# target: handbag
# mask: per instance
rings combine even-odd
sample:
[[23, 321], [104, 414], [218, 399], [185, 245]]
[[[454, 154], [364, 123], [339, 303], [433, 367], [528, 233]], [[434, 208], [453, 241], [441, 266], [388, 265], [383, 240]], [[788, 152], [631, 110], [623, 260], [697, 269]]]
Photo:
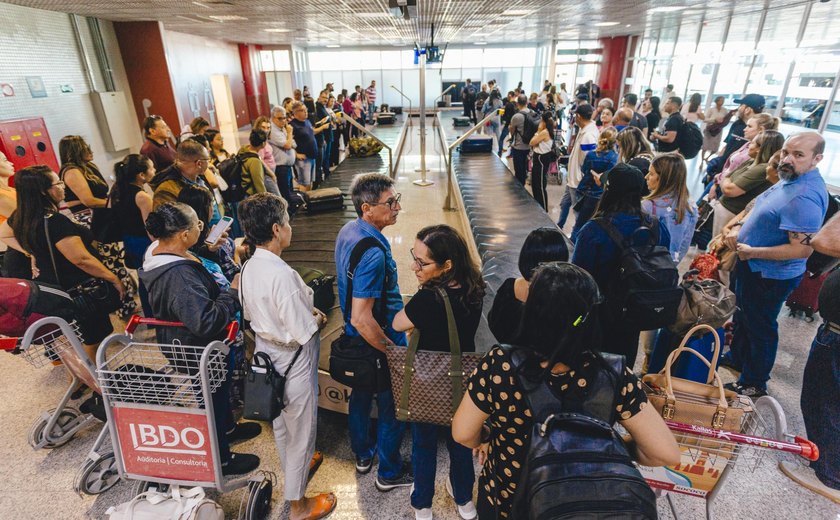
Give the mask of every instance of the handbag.
[[99, 243], [103, 244], [119, 242], [122, 240], [122, 228], [120, 220], [112, 207], [112, 200], [110, 194], [107, 199], [106, 207], [97, 209], [93, 212], [93, 216], [90, 228], [94, 240]]
[[717, 258], [719, 263], [719, 270], [730, 272], [734, 270], [737, 259], [737, 253], [726, 245], [723, 241], [722, 236], [719, 235], [712, 240], [709, 248], [711, 254]]
[[[687, 424], [737, 432], [743, 431], [745, 416], [753, 409], [750, 399], [740, 397], [734, 392], [724, 389], [721, 379], [714, 367], [720, 352], [720, 339], [714, 329], [707, 325], [697, 325], [688, 331], [679, 346], [669, 355], [664, 367], [658, 374], [646, 374], [642, 380], [646, 387], [647, 396], [650, 402], [665, 420]], [[710, 368], [706, 383], [700, 383], [671, 376], [671, 367], [682, 353], [688, 353], [698, 357]], [[685, 346], [692, 335], [701, 330], [711, 331], [715, 336], [715, 350], [712, 363], [695, 350]]]
[[717, 201], [713, 202], [708, 201], [704, 197], [698, 205], [698, 219], [695, 225], [695, 232], [699, 232], [704, 226], [709, 219], [714, 213], [714, 209]]
[[399, 346], [388, 346], [386, 353], [391, 376], [391, 383], [394, 396], [400, 396], [395, 401], [397, 419], [401, 421], [429, 423], [449, 426], [463, 396], [467, 378], [476, 367], [482, 355], [477, 353], [462, 354], [455, 319], [447, 293], [444, 289], [438, 287], [437, 292], [442, 297], [446, 312], [450, 351], [446, 352], [418, 350], [421, 331], [417, 328], [412, 334], [407, 348]]
[[172, 486], [168, 492], [149, 491], [142, 493], [131, 500], [110, 508], [106, 512], [109, 520], [224, 520], [224, 512], [221, 506], [214, 501], [206, 498], [204, 490], [200, 487], [196, 487], [182, 491], [178, 486]]
[[[343, 333], [331, 345], [329, 361], [329, 374], [337, 382], [356, 390], [379, 392], [390, 388], [391, 384], [387, 361], [384, 353], [368, 344], [361, 336], [348, 336]], [[350, 322], [350, 314], [352, 307], [353, 279], [356, 268], [365, 252], [372, 247], [378, 247], [385, 252], [381, 243], [375, 237], [365, 237], [354, 246], [349, 259], [345, 303], [345, 322]], [[379, 300], [377, 323], [382, 324], [386, 294], [387, 280], [385, 280]]]
[[[78, 317], [84, 317], [93, 316], [99, 314], [109, 314], [118, 310], [123, 305], [118, 291], [111, 283], [99, 278], [91, 278], [67, 290], [73, 302]], [[48, 217], [44, 216], [44, 226], [47, 245], [57, 284], [63, 287], [57, 268], [53, 251], [54, 246], [50, 238], [48, 222]]]
[[681, 334], [695, 326], [701, 324], [707, 325], [715, 329], [721, 327], [729, 320], [736, 310], [736, 299], [734, 293], [719, 281], [711, 278], [703, 279], [694, 276], [697, 272], [692, 270], [684, 275], [681, 285], [683, 296], [678, 308], [676, 321], [667, 329], [676, 334]]
[[250, 420], [271, 421], [278, 417], [285, 407], [285, 383], [289, 373], [302, 351], [302, 346], [300, 346], [283, 374], [279, 374], [274, 368], [270, 358], [265, 352], [256, 352], [253, 357], [253, 364], [248, 365], [244, 382], [244, 401], [243, 418]]

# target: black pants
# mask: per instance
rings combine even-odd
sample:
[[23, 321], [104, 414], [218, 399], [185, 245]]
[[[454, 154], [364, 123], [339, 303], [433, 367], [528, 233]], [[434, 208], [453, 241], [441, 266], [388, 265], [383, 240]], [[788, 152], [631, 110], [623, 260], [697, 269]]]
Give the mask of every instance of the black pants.
[[638, 351], [640, 332], [636, 325], [629, 323], [624, 319], [619, 316], [619, 312], [610, 308], [610, 304], [608, 300], [604, 306], [601, 318], [603, 340], [602, 347], [602, 351], [615, 354], [624, 355], [626, 360], [626, 366], [632, 368], [634, 366]]
[[526, 182], [528, 173], [528, 158], [529, 150], [522, 150], [511, 148], [511, 155], [513, 159], [514, 167], [514, 174], [517, 180], [521, 184], [524, 186]]
[[547, 195], [547, 180], [549, 168], [554, 157], [552, 153], [539, 154], [534, 153], [532, 157], [532, 191], [534, 199], [539, 203], [542, 208], [547, 211], [548, 206]]
[[340, 150], [340, 141], [343, 131], [337, 129], [333, 131], [333, 137], [332, 146], [330, 150], [330, 166], [334, 166], [339, 164]]

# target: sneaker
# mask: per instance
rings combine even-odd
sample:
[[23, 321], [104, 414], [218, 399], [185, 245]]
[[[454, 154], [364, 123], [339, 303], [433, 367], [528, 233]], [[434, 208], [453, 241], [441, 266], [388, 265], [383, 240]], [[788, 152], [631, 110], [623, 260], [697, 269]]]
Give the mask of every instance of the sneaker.
[[402, 473], [393, 479], [386, 479], [377, 474], [375, 485], [378, 490], [382, 492], [386, 492], [399, 487], [408, 487], [412, 485], [414, 480], [412, 475], [407, 471], [404, 468]]
[[725, 355], [719, 357], [719, 366], [727, 368], [733, 371], [738, 373], [742, 372], [742, 367], [736, 365], [733, 360], [729, 357]]
[[413, 508], [415, 515], [415, 520], [433, 520], [433, 516], [432, 509], [428, 508], [418, 509]]
[[[459, 516], [464, 520], [474, 520], [477, 516], [477, 510], [472, 500], [471, 500], [461, 506], [456, 504]], [[450, 478], [445, 478], [445, 486], [448, 493], [454, 500], [454, 494]]]
[[258, 468], [260, 464], [260, 460], [258, 456], [251, 454], [231, 453], [231, 458], [226, 462], [222, 463], [222, 474], [226, 476], [246, 474]]
[[234, 429], [231, 433], [227, 434], [228, 443], [232, 445], [252, 439], [260, 435], [262, 428], [260, 424], [255, 422], [241, 422], [236, 424]]
[[729, 383], [723, 385], [725, 389], [735, 392], [736, 394], [748, 397], [754, 400], [764, 396], [769, 395], [767, 391], [754, 386], [744, 385], [737, 382]]
[[369, 473], [372, 467], [372, 458], [362, 458], [356, 455], [356, 465], [355, 465], [357, 473], [363, 475]]
[[798, 484], [839, 504], [840, 504], [840, 490], [831, 488], [822, 483], [811, 468], [800, 464], [783, 461], [779, 463], [779, 468], [785, 475]]

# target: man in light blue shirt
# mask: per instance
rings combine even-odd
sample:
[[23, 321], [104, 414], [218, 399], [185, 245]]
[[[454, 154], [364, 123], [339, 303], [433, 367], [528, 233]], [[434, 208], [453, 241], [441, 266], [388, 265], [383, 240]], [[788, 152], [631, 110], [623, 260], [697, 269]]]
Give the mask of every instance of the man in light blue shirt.
[[[394, 181], [385, 175], [372, 173], [357, 175], [351, 186], [351, 197], [359, 218], [344, 225], [336, 239], [335, 255], [339, 297], [345, 322], [345, 334], [352, 338], [359, 337], [371, 346], [385, 353], [387, 345], [406, 345], [405, 333], [394, 331], [391, 326], [394, 316], [404, 307], [397, 280], [397, 270], [388, 241], [381, 232], [385, 227], [395, 224], [400, 210], [400, 195], [394, 191]], [[356, 471], [363, 475], [370, 471], [374, 454], [379, 455], [379, 465], [375, 485], [381, 491], [388, 491], [397, 487], [409, 486], [414, 482], [409, 472], [402, 464], [400, 449], [403, 426], [395, 417], [393, 395], [390, 388], [377, 393], [353, 388], [350, 398], [348, 419], [352, 449], [356, 458]], [[357, 243], [368, 236], [376, 239], [383, 247], [370, 247], [362, 257], [352, 276], [352, 290], [351, 309], [346, 308], [349, 263], [352, 252]], [[374, 397], [377, 401], [378, 423], [376, 439], [372, 441], [369, 434], [371, 409]]]
[[804, 132], [789, 136], [782, 149], [779, 170], [780, 181], [757, 198], [755, 206], [740, 224], [736, 225], [726, 239], [729, 246], [736, 248], [739, 259], [735, 271], [735, 290], [738, 306], [734, 319], [735, 327], [730, 351], [722, 360], [722, 364], [742, 371], [738, 383], [730, 383], [727, 388], [756, 399], [767, 394], [767, 382], [774, 364], [778, 345], [778, 315], [785, 300], [798, 285], [806, 269], [806, 261], [811, 252], [810, 241], [822, 225], [828, 205], [828, 191], [816, 165], [822, 160], [825, 144], [823, 138], [815, 132]]

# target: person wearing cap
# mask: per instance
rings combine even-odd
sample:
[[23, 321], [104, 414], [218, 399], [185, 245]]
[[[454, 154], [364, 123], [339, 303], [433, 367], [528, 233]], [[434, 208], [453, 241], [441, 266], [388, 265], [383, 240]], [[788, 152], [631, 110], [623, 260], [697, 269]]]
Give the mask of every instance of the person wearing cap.
[[711, 159], [708, 163], [707, 170], [707, 179], [709, 180], [716, 174], [721, 172], [726, 161], [730, 155], [742, 147], [748, 140], [744, 139], [744, 131], [747, 125], [747, 121], [753, 116], [762, 112], [766, 102], [764, 96], [757, 94], [748, 94], [740, 99], [736, 99], [735, 103], [739, 105], [737, 112], [738, 119], [732, 123], [728, 135], [724, 141], [724, 145], [720, 150], [715, 158]]
[[[611, 299], [611, 288], [618, 284], [620, 273], [620, 250], [610, 238], [606, 230], [598, 220], [607, 220], [626, 240], [630, 238], [639, 227], [652, 225], [652, 217], [643, 212], [641, 201], [646, 189], [646, 181], [640, 170], [625, 163], [619, 163], [602, 176], [604, 191], [598, 207], [592, 219], [582, 227], [576, 241], [587, 246], [575, 248], [571, 262], [585, 269], [592, 275], [606, 299], [603, 316], [603, 351], [625, 356], [628, 368], [634, 365], [638, 349], [640, 329], [632, 323], [625, 321]], [[671, 240], [667, 225], [663, 219], [658, 219], [659, 233], [658, 245], [668, 248]], [[636, 234], [639, 239], [647, 238], [643, 231]]]
[[579, 130], [572, 147], [567, 167], [568, 174], [565, 192], [561, 200], [560, 215], [557, 226], [562, 229], [565, 225], [570, 209], [578, 202], [577, 187], [583, 176], [581, 166], [587, 153], [596, 149], [600, 134], [596, 125], [592, 120], [594, 109], [591, 104], [580, 104], [574, 112], [575, 124]]

